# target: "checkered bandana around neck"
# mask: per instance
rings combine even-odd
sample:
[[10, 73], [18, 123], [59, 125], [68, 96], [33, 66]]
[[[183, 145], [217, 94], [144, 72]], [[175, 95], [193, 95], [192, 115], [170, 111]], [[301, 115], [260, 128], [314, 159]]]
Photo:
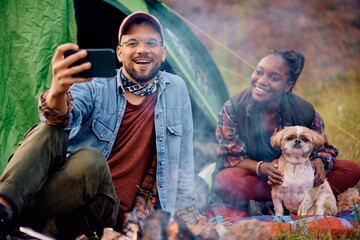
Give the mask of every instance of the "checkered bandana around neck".
[[141, 96], [147, 96], [153, 93], [157, 90], [157, 84], [160, 78], [163, 74], [164, 73], [163, 71], [160, 75], [160, 72], [156, 75], [155, 80], [154, 82], [149, 84], [143, 85], [135, 83], [131, 81], [127, 78], [125, 76], [123, 73], [122, 68], [120, 74], [124, 89], [136, 95]]

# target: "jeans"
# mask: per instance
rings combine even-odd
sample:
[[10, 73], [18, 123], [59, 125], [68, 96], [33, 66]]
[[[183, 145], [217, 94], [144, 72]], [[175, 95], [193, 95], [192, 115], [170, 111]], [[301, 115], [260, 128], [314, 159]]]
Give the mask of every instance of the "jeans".
[[15, 219], [21, 226], [28, 226], [60, 239], [72, 239], [81, 233], [90, 234], [102, 232], [103, 227], [114, 227], [118, 211], [119, 201], [115, 192], [107, 162], [101, 152], [95, 148], [89, 147], [83, 147], [66, 158], [66, 152], [68, 145], [68, 133], [61, 128], [49, 125], [45, 123], [39, 123], [32, 127], [25, 135], [12, 156], [0, 179], [0, 196], [6, 199], [13, 207]]

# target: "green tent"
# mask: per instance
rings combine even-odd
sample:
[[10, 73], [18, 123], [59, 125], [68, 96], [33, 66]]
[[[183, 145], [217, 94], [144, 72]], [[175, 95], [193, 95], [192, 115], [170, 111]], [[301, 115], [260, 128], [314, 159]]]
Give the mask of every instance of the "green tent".
[[[25, 0], [21, 1], [7, 0], [1, 0], [0, 7], [0, 87], [2, 92], [0, 96], [1, 105], [0, 110], [0, 171], [2, 172], [7, 163], [7, 159], [15, 149], [17, 144], [22, 138], [26, 130], [32, 125], [39, 121], [37, 109], [38, 96], [51, 85], [51, 60], [57, 46], [63, 43], [69, 42], [78, 43], [81, 48], [117, 48], [117, 34], [120, 23], [126, 16], [135, 11], [144, 11], [154, 15], [159, 19], [163, 26], [165, 43], [168, 53], [166, 62], [162, 66], [163, 70], [179, 75], [184, 79], [188, 87], [192, 102], [195, 128], [194, 141], [199, 142], [215, 142], [214, 133], [217, 122], [217, 113], [229, 96], [221, 75], [213, 60], [201, 42], [181, 19], [170, 11], [164, 4], [154, 0], [102, 0], [65, 0], [53, 1], [47, 0], [39, 1]], [[201, 165], [207, 161], [199, 154], [196, 158]]]

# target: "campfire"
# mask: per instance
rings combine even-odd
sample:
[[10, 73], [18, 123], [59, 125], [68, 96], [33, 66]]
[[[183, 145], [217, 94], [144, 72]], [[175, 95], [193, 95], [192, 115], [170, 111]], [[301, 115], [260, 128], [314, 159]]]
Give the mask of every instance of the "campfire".
[[143, 227], [134, 221], [127, 221], [125, 224], [124, 229], [121, 234], [111, 229], [104, 229], [102, 240], [194, 240], [239, 240], [246, 239], [262, 240], [271, 239], [271, 227], [267, 224], [254, 219], [250, 220], [243, 220], [233, 224], [226, 226], [222, 224], [216, 224], [207, 222], [204, 216], [197, 225], [186, 225], [178, 216], [172, 217], [168, 214], [163, 212], [155, 212], [148, 217], [146, 222]]

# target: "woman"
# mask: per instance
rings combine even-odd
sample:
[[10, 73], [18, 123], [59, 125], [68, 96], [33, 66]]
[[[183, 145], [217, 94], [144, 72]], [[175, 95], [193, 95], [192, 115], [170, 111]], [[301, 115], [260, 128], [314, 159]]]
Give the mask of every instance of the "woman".
[[[219, 145], [217, 151], [219, 158], [214, 176], [214, 190], [223, 201], [235, 205], [246, 203], [250, 200], [263, 201], [271, 200], [271, 187], [267, 182], [271, 184], [282, 184], [282, 175], [277, 169], [277, 160], [280, 155], [280, 150], [271, 147], [270, 138], [274, 133], [286, 126], [302, 125], [314, 130], [326, 137], [324, 133], [324, 124], [322, 119], [311, 104], [291, 92], [303, 68], [305, 59], [301, 53], [291, 50], [279, 51], [275, 50], [261, 59], [251, 77], [251, 87], [236, 94], [225, 103], [219, 114], [219, 124], [216, 130], [216, 135]], [[355, 162], [335, 159], [338, 153], [336, 149], [326, 141], [325, 147], [311, 155], [312, 164], [315, 172], [314, 186], [321, 184], [327, 178], [335, 195], [340, 193], [353, 186], [360, 180], [360, 168]]]

